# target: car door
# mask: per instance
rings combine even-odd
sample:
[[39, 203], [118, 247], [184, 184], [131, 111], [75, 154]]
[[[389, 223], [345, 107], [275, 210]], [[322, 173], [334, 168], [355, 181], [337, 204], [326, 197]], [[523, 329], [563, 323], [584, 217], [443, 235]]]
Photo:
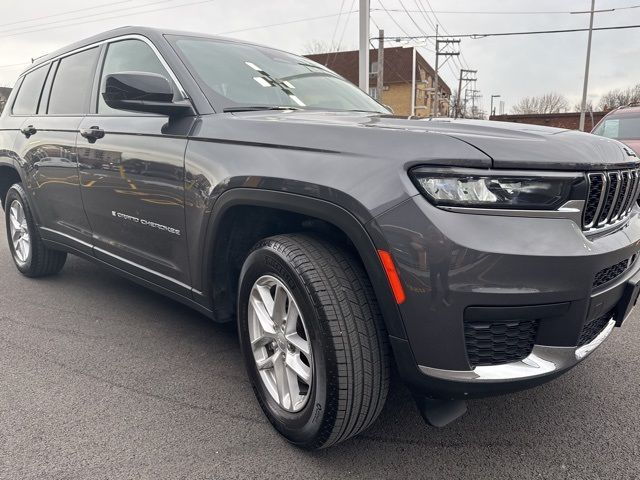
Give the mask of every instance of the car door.
[[[170, 122], [166, 116], [114, 110], [107, 106], [99, 93], [95, 95], [94, 113], [86, 117], [80, 124], [81, 135], [78, 139], [78, 150], [82, 197], [85, 211], [92, 227], [95, 256], [141, 277], [187, 296], [191, 296], [184, 209], [184, 158], [190, 121]], [[143, 39], [131, 38], [111, 42], [107, 45], [96, 82], [100, 93], [104, 77], [109, 74], [135, 71], [161, 74], [171, 80], [166, 65], [152, 45]]]
[[[37, 69], [25, 78], [21, 90], [29, 80], [30, 75], [46, 73], [46, 80], [39, 99], [37, 111], [27, 119], [15, 144], [18, 160], [25, 175], [24, 181], [43, 237], [68, 244], [87, 253], [91, 251], [91, 229], [81, 201], [76, 144], [76, 139], [83, 116], [87, 113], [100, 47], [94, 47], [69, 55]], [[14, 106], [14, 112], [21, 113], [21, 109]], [[19, 91], [16, 103], [21, 95]]]

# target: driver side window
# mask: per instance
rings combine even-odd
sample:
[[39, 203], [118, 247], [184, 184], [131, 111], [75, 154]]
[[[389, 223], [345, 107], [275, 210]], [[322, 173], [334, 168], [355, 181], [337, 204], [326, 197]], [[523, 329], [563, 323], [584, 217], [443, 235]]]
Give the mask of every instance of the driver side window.
[[140, 72], [161, 74], [171, 82], [169, 74], [160, 61], [155, 53], [148, 44], [140, 40], [133, 39], [119, 41], [109, 44], [104, 63], [101, 76], [101, 83], [98, 98], [98, 114], [106, 115], [124, 113], [122, 111], [113, 109], [106, 105], [101, 94], [105, 77], [110, 74], [125, 72]]

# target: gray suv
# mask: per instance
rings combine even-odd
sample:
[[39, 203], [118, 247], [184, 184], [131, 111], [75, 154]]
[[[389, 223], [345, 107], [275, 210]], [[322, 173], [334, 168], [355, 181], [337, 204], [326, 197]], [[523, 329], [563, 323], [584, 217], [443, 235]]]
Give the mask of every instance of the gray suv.
[[217, 322], [237, 322], [242, 354], [258, 401], [273, 426], [292, 443], [310, 449], [330, 446], [358, 434], [375, 420], [386, 402], [391, 366], [408, 385], [426, 422], [441, 427], [464, 413], [465, 399], [522, 390], [555, 378], [585, 358], [625, 321], [638, 296], [640, 238], [638, 157], [620, 142], [581, 133], [533, 126], [467, 121], [423, 121], [396, 117], [350, 83], [317, 63], [274, 49], [212, 36], [127, 27], [98, 35], [35, 61], [20, 77], [0, 121], [0, 189], [9, 244], [17, 269], [28, 277], [58, 274], [71, 252], [188, 305]]

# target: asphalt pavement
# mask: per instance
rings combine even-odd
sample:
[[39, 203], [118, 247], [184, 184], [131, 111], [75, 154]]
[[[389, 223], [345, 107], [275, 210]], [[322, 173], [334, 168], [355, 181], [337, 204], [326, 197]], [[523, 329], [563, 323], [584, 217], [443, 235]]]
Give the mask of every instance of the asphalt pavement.
[[22, 277], [11, 262], [3, 222], [0, 228], [0, 479], [197, 479], [264, 478], [269, 479], [354, 478], [451, 479], [536, 478], [607, 479], [640, 478], [640, 372], [638, 368], [640, 324], [637, 312], [598, 351], [571, 372], [550, 384], [517, 394], [470, 402], [468, 414], [443, 430], [425, 427], [406, 388], [396, 380], [384, 411], [373, 427], [356, 438], [325, 451], [305, 452], [289, 445], [274, 431], [263, 416], [246, 379], [234, 328], [217, 325], [194, 311], [110, 273], [89, 262], [71, 256], [60, 276], [35, 280]]

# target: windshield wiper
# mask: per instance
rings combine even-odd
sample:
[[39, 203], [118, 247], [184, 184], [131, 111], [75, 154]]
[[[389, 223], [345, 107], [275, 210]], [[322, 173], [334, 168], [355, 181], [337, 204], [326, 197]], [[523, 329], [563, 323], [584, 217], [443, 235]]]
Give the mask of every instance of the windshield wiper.
[[238, 106], [236, 107], [228, 107], [223, 109], [223, 112], [227, 113], [232, 112], [259, 111], [280, 110], [300, 110], [299, 108], [292, 106]]

